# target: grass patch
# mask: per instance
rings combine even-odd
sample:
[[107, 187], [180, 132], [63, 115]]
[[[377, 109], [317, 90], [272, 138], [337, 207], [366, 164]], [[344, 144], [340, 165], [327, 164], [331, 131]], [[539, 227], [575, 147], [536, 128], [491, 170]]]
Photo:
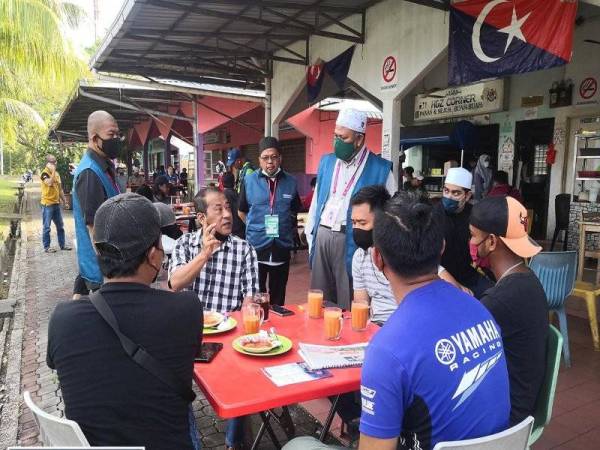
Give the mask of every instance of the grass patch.
[[[14, 206], [17, 198], [15, 194], [17, 192], [16, 188], [19, 177], [2, 176], [4, 177], [0, 177], [0, 213], [12, 213], [14, 210]], [[0, 242], [4, 240], [9, 234], [10, 220], [4, 219], [0, 219]]]

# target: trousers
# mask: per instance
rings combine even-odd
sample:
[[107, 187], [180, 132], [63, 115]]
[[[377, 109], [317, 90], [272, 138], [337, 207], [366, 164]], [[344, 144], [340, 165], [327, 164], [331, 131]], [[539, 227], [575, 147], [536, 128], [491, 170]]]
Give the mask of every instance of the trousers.
[[65, 234], [63, 220], [61, 210], [59, 204], [54, 204], [52, 205], [42, 206], [43, 234], [42, 236], [44, 249], [49, 248], [51, 240], [50, 236], [51, 230], [51, 222], [54, 222], [57, 232], [58, 241], [60, 248], [64, 248], [65, 244]]
[[[288, 259], [286, 263], [276, 266], [267, 265], [259, 262], [259, 284], [260, 292], [269, 292], [270, 296], [270, 303], [273, 304], [283, 306], [285, 303], [286, 288], [288, 280], [290, 263]], [[268, 283], [268, 291], [267, 288], [267, 281]]]

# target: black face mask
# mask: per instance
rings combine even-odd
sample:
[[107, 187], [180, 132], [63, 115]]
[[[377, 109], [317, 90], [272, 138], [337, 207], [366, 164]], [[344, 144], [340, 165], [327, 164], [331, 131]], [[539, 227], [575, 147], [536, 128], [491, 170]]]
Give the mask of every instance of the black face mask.
[[[146, 259], [148, 263], [156, 272], [151, 284], [154, 284], [156, 281], [160, 273], [160, 267], [157, 267], [153, 265], [150, 261], [148, 257], [146, 257]], [[162, 252], [163, 256], [163, 260], [164, 258], [164, 252], [162, 249], [158, 249]]]
[[366, 251], [373, 246], [373, 230], [364, 230], [356, 228], [353, 228], [353, 237], [354, 241], [358, 247]]
[[113, 159], [120, 155], [121, 149], [121, 138], [117, 137], [109, 139], [102, 139], [99, 135], [98, 137], [102, 142], [102, 146], [101, 150], [109, 159]]
[[215, 230], [214, 235], [215, 238], [221, 242], [224, 242], [228, 239], [229, 235], [224, 235], [220, 233]]

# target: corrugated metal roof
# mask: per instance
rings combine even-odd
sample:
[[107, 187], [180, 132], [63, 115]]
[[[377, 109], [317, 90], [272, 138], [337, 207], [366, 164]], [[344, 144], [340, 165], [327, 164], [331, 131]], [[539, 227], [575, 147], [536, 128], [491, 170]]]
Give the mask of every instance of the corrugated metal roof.
[[[145, 108], [155, 111], [168, 112], [168, 108], [192, 101], [190, 94], [195, 94], [199, 99], [203, 96], [212, 96], [234, 98], [248, 101], [263, 102], [264, 92], [200, 83], [183, 82], [174, 80], [160, 80], [163, 82], [152, 84], [133, 79], [105, 79], [88, 81], [81, 80], [69, 99], [56, 123], [52, 128], [51, 135], [56, 133], [65, 135], [65, 139], [77, 141], [87, 141], [87, 118], [91, 112], [101, 109], [106, 109], [113, 115], [119, 124], [120, 129], [125, 133], [136, 124], [146, 120], [151, 114], [140, 110]], [[134, 109], [118, 104], [119, 103], [131, 105]]]
[[[211, 0], [203, 1], [127, 0], [103, 43], [91, 63], [94, 69], [104, 72], [135, 74], [158, 78], [262, 89], [265, 76], [271, 75], [271, 61], [278, 60], [307, 66], [309, 59], [308, 51], [298, 52], [289, 49], [289, 45], [300, 40], [308, 41], [311, 35], [319, 35], [356, 42], [364, 42], [364, 29], [355, 30], [343, 24], [341, 20], [352, 14], [363, 14], [376, 0]], [[275, 56], [274, 52], [287, 49]]]

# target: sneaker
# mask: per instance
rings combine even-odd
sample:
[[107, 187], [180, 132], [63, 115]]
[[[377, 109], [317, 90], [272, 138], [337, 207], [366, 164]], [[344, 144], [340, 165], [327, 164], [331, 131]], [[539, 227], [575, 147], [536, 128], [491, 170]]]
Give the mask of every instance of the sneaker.
[[64, 251], [69, 251], [73, 249], [67, 245], [65, 245], [65, 246], [60, 249]]
[[55, 253], [56, 251], [57, 250], [51, 247], [44, 249], [45, 253]]

